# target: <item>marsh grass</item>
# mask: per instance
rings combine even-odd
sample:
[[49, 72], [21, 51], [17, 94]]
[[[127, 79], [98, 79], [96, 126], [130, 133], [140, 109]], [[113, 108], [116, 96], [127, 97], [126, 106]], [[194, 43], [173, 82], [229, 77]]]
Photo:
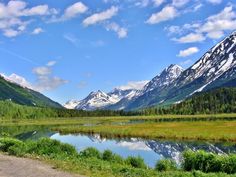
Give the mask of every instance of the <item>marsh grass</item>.
[[165, 139], [188, 140], [207, 140], [227, 142], [236, 142], [236, 121], [200, 121], [198, 122], [167, 122], [149, 123], [149, 122], [137, 124], [119, 125], [102, 125], [87, 127], [82, 126], [78, 127], [72, 126], [66, 126], [53, 129], [56, 130], [63, 134], [72, 133], [84, 133], [93, 134], [97, 133], [104, 137], [110, 137], [108, 138], [117, 137], [136, 137], [158, 139]]

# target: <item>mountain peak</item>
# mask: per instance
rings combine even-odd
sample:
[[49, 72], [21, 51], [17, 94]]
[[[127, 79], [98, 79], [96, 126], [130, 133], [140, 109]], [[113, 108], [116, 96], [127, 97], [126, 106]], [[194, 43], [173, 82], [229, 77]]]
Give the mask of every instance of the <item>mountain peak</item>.
[[171, 64], [171, 65], [164, 69], [160, 74], [155, 77], [144, 87], [143, 92], [144, 93], [154, 90], [154, 89], [170, 85], [184, 70], [183, 68], [175, 64]]

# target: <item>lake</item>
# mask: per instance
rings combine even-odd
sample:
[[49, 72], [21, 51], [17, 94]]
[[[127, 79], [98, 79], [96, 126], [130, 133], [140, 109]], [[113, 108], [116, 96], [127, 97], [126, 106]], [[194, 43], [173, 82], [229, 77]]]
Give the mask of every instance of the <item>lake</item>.
[[51, 127], [45, 126], [2, 126], [0, 128], [0, 132], [4, 132], [8, 133], [12, 136], [21, 140], [36, 140], [42, 137], [47, 137], [58, 140], [65, 143], [68, 143], [76, 147], [77, 150], [80, 151], [88, 147], [94, 147], [101, 151], [108, 149], [124, 157], [133, 156], [141, 156], [150, 167], [154, 167], [157, 161], [164, 158], [170, 158], [174, 160], [179, 164], [181, 160], [181, 153], [186, 150], [189, 149], [196, 151], [201, 149], [209, 152], [213, 152], [219, 154], [236, 153], [236, 144], [230, 143], [203, 142], [193, 141], [156, 140], [149, 139], [133, 138], [116, 138], [114, 139], [102, 138], [97, 134], [93, 135], [79, 134], [73, 134], [63, 135], [57, 132], [51, 130]]

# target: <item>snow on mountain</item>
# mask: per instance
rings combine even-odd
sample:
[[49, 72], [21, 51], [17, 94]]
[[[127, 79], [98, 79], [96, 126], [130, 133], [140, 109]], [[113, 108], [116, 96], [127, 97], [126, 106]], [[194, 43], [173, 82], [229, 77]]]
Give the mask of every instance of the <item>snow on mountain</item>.
[[106, 93], [100, 91], [91, 93], [88, 97], [81, 101], [76, 107], [76, 109], [84, 109], [89, 110], [106, 108], [104, 109], [122, 110], [120, 109], [131, 110], [147, 107], [159, 104], [173, 104], [185, 99], [197, 92], [201, 92], [210, 89], [223, 86], [235, 86], [236, 76], [236, 31], [235, 31], [208, 51], [194, 64], [186, 70], [177, 65], [171, 65], [163, 70], [160, 74], [155, 77], [142, 88], [142, 90], [134, 89], [124, 89], [118, 88], [106, 94]]
[[[185, 99], [197, 92], [201, 92], [210, 89], [212, 89], [223, 86], [234, 86], [236, 78], [236, 32], [233, 33], [220, 42], [203, 55], [198, 61], [189, 68], [184, 71], [176, 66], [174, 67], [177, 74], [170, 74], [174, 77], [169, 77], [165, 73], [168, 69], [166, 69], [159, 75], [151, 81], [145, 86], [142, 94], [134, 100], [128, 104], [125, 108], [127, 110], [132, 110], [152, 106], [160, 104], [166, 105], [175, 103]], [[164, 76], [161, 78], [159, 77]]]
[[176, 78], [180, 76], [180, 75], [184, 70], [183, 68], [177, 65], [173, 64], [170, 65], [170, 66], [166, 68], [158, 75], [151, 80], [144, 88], [142, 92], [143, 94], [153, 90], [161, 87], [170, 85]]
[[77, 106], [76, 105], [75, 109], [84, 110], [93, 110], [100, 109], [106, 106], [111, 104], [115, 104], [118, 100], [119, 99], [110, 96], [104, 92], [103, 92], [99, 90], [96, 92], [91, 92], [85, 99], [81, 100]]
[[14, 73], [8, 76], [2, 73], [0, 73], [0, 77], [1, 75], [5, 80], [10, 82], [13, 83], [14, 83], [24, 88], [34, 89], [33, 88], [33, 87], [25, 78]]
[[201, 80], [202, 85], [199, 84], [200, 87], [196, 88], [190, 95], [203, 90], [210, 84], [217, 80], [219, 78], [230, 69], [235, 67], [236, 65], [236, 32], [234, 32], [212, 48], [206, 53], [192, 66], [181, 75], [176, 81], [176, 85], [179, 86], [185, 85], [197, 80]]
[[71, 100], [67, 102], [63, 105], [66, 109], [75, 109], [75, 107], [81, 102], [77, 100]]

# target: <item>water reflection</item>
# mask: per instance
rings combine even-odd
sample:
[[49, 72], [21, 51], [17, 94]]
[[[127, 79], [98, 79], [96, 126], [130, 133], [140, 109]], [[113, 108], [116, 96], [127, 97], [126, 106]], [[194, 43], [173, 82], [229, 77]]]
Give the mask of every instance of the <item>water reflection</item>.
[[65, 143], [68, 143], [76, 147], [77, 150], [80, 151], [88, 147], [94, 147], [101, 151], [109, 149], [118, 154], [124, 157], [131, 156], [141, 156], [150, 167], [154, 167], [155, 163], [159, 160], [165, 158], [170, 158], [174, 160], [179, 164], [181, 160], [181, 155], [184, 150], [190, 149], [194, 151], [199, 150], [206, 150], [204, 151], [220, 154], [236, 153], [236, 145], [234, 144], [217, 143], [203, 142], [193, 141], [189, 142], [181, 141], [173, 141], [171, 140], [167, 141], [136, 138], [120, 138], [110, 139], [102, 137], [98, 134], [92, 135], [72, 134], [66, 135], [62, 135], [56, 132], [51, 131], [50, 127], [40, 126], [20, 126], [18, 127], [1, 127], [0, 131], [1, 130], [8, 133], [17, 138], [23, 140], [36, 140], [42, 137], [47, 137], [58, 140]]

